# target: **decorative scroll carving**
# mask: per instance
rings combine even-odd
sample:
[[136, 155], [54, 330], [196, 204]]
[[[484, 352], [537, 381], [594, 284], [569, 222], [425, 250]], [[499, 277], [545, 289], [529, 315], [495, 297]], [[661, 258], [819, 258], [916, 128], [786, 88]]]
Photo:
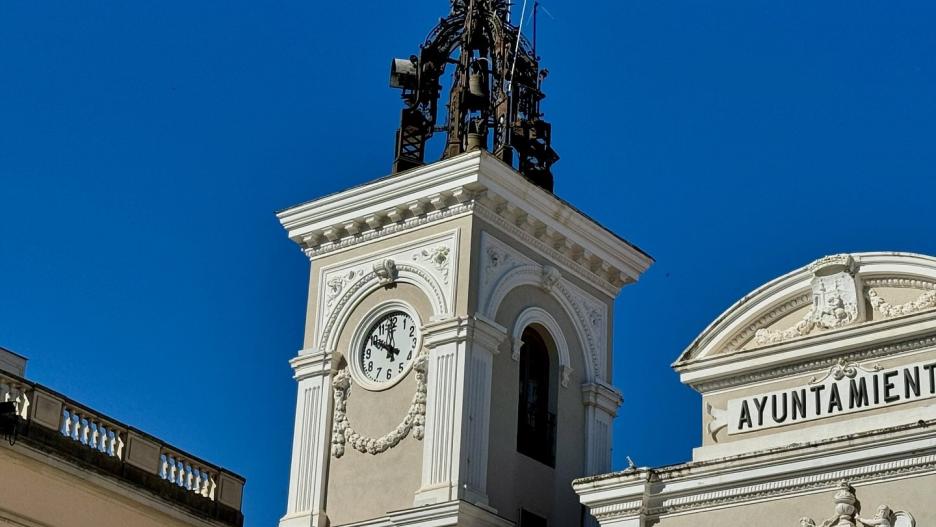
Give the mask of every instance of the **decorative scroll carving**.
[[839, 484], [838, 489], [833, 499], [835, 507], [833, 516], [818, 525], [810, 517], [804, 517], [799, 520], [800, 527], [915, 527], [915, 520], [911, 514], [903, 511], [895, 511], [886, 505], [878, 506], [874, 518], [862, 518], [858, 516], [861, 510], [861, 505], [855, 494], [855, 489], [849, 484], [843, 481]]
[[494, 246], [489, 246], [486, 248], [486, 252], [488, 259], [485, 269], [485, 277], [493, 277], [497, 272], [499, 267], [507, 263], [510, 258], [509, 253], [500, 251]]
[[332, 434], [332, 455], [337, 458], [344, 456], [346, 444], [357, 451], [374, 455], [384, 452], [394, 447], [412, 431], [414, 437], [418, 440], [423, 440], [424, 434], [426, 407], [426, 384], [427, 356], [423, 351], [417, 358], [414, 365], [416, 384], [416, 392], [404, 419], [394, 430], [379, 438], [370, 438], [355, 432], [348, 419], [346, 411], [347, 402], [351, 389], [350, 371], [346, 368], [341, 370], [333, 379], [334, 403], [334, 422]]
[[560, 272], [556, 268], [547, 265], [542, 268], [542, 288], [548, 292], [552, 292], [558, 285], [562, 277]]
[[808, 384], [815, 384], [820, 383], [831, 377], [837, 381], [846, 378], [853, 379], [858, 375], [859, 371], [863, 371], [867, 373], [879, 372], [882, 368], [879, 364], [875, 364], [870, 368], [866, 368], [854, 362], [847, 361], [845, 358], [840, 358], [838, 362], [831, 367], [829, 372], [821, 378], [815, 377], [811, 378]]
[[341, 294], [348, 282], [354, 279], [356, 273], [352, 270], [345, 274], [340, 275], [330, 279], [326, 282], [327, 289], [326, 294], [327, 298], [326, 302], [329, 307], [333, 305], [335, 301]]
[[714, 408], [710, 403], [706, 403], [706, 412], [711, 418], [707, 425], [707, 429], [713, 441], [718, 442], [717, 437], [717, 433], [728, 426], [728, 411], [720, 409]]
[[416, 260], [420, 258], [434, 266], [437, 271], [441, 274], [444, 283], [448, 284], [449, 276], [449, 260], [450, 248], [445, 245], [440, 245], [430, 249], [424, 249], [413, 256], [413, 259]]
[[570, 384], [571, 376], [574, 372], [574, 370], [571, 366], [567, 365], [560, 365], [560, 383], [563, 388], [567, 388]]
[[894, 306], [884, 300], [875, 289], [868, 289], [868, 298], [873, 308], [879, 312], [883, 317], [887, 318], [916, 313], [928, 309], [936, 307], [936, 290], [927, 291], [923, 293], [915, 300], [899, 305]]
[[862, 320], [863, 316], [862, 309], [863, 301], [859, 294], [860, 288], [856, 276], [857, 264], [850, 254], [826, 256], [807, 267], [814, 275], [811, 283], [812, 293], [812, 306], [802, 319], [790, 328], [783, 330], [760, 329], [755, 334], [754, 340], [757, 345], [775, 344], [808, 335], [815, 329], [827, 330], [840, 328]]
[[396, 281], [399, 274], [396, 264], [393, 260], [388, 258], [374, 264], [373, 269], [379, 281], [380, 285], [388, 285]]

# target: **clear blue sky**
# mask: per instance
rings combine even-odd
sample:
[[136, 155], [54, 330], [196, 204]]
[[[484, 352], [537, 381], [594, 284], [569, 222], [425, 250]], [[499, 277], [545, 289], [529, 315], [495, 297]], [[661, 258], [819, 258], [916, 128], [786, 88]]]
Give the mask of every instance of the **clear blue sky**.
[[[287, 361], [300, 348], [308, 262], [277, 225], [275, 210], [387, 174], [400, 105], [397, 92], [386, 88], [390, 58], [412, 54], [448, 4], [443, 0], [336, 2], [301, 1], [99, 2], [3, 0], [0, 14], [0, 344], [30, 357], [29, 377], [246, 476], [247, 526], [273, 526], [285, 508], [295, 389]], [[731, 303], [763, 282], [828, 253], [885, 249], [936, 254], [936, 147], [936, 3], [927, 1], [695, 1], [641, 0], [574, 2], [543, 0], [555, 20], [542, 15], [540, 51], [550, 72], [544, 109], [555, 128], [557, 193], [653, 255], [658, 262], [639, 284], [625, 289], [616, 306], [615, 381], [626, 397], [615, 430], [615, 467], [628, 455], [644, 466], [683, 461], [700, 439], [700, 404], [692, 391], [681, 386], [668, 365], [702, 329]]]

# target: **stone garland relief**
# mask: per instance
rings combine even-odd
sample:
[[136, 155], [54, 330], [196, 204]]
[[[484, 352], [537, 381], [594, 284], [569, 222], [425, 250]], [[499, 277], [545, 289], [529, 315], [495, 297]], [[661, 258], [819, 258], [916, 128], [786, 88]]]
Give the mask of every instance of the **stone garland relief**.
[[728, 411], [724, 409], [720, 409], [713, 407], [710, 403], [706, 403], [706, 412], [710, 419], [707, 425], [707, 429], [713, 441], [717, 443], [718, 442], [717, 433], [722, 430], [728, 428]]
[[344, 456], [346, 445], [360, 452], [375, 455], [382, 453], [398, 445], [411, 431], [417, 440], [422, 440], [424, 435], [427, 389], [426, 383], [427, 371], [427, 355], [423, 351], [417, 358], [413, 367], [416, 383], [416, 391], [409, 408], [401, 423], [392, 431], [379, 438], [370, 438], [355, 431], [347, 416], [347, 402], [350, 395], [352, 385], [350, 372], [346, 367], [336, 374], [333, 381], [334, 403], [334, 420], [331, 444], [332, 455], [336, 458]]
[[885, 301], [875, 289], [868, 289], [868, 297], [872, 307], [880, 313], [883, 317], [888, 318], [911, 314], [928, 309], [936, 307], [936, 290], [927, 291], [921, 294], [916, 300], [895, 306]]
[[[808, 335], [817, 330], [829, 330], [867, 321], [862, 305], [866, 297], [872, 308], [886, 318], [908, 315], [936, 307], [936, 284], [926, 281], [893, 278], [869, 280], [868, 287], [863, 287], [858, 272], [859, 265], [850, 254], [826, 256], [809, 266], [814, 275], [811, 285], [811, 307], [804, 317], [791, 327], [783, 330], [759, 329], [755, 332], [754, 343], [758, 346], [780, 343]], [[900, 305], [892, 305], [883, 299], [880, 294], [873, 286], [900, 287], [912, 287], [926, 289], [917, 299]]]
[[784, 330], [759, 329], [754, 336], [755, 344], [762, 345], [775, 344], [810, 334], [815, 329], [835, 329], [858, 322], [862, 316], [860, 288], [856, 275], [858, 267], [857, 263], [851, 255], [835, 255], [819, 260], [808, 267], [814, 274], [811, 284], [812, 294], [812, 306], [803, 318], [792, 327]]
[[886, 505], [880, 505], [872, 518], [860, 518], [861, 505], [855, 493], [855, 489], [849, 484], [843, 481], [839, 485], [838, 490], [834, 496], [834, 515], [820, 524], [816, 523], [812, 518], [804, 517], [799, 520], [799, 527], [916, 527], [915, 520], [911, 514], [903, 511], [896, 511]]

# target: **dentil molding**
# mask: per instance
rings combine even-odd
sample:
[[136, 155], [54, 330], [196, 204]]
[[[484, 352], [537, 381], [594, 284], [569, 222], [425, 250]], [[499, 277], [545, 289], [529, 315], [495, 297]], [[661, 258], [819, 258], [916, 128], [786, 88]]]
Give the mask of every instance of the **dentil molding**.
[[415, 229], [425, 225], [471, 214], [477, 214], [571, 273], [613, 298], [625, 284], [634, 282], [652, 263], [652, 258], [552, 194], [538, 188], [499, 160], [485, 152], [473, 152], [367, 183], [351, 189], [292, 207], [277, 214], [289, 237], [303, 249], [310, 259]]

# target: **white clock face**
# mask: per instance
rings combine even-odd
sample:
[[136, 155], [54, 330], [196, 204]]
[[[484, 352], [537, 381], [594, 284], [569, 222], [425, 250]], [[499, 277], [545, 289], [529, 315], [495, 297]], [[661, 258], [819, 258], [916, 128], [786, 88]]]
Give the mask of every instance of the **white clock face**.
[[410, 315], [402, 311], [393, 311], [379, 318], [368, 331], [358, 353], [360, 370], [367, 379], [376, 383], [391, 383], [407, 373], [417, 353], [416, 347], [419, 335], [419, 330]]

